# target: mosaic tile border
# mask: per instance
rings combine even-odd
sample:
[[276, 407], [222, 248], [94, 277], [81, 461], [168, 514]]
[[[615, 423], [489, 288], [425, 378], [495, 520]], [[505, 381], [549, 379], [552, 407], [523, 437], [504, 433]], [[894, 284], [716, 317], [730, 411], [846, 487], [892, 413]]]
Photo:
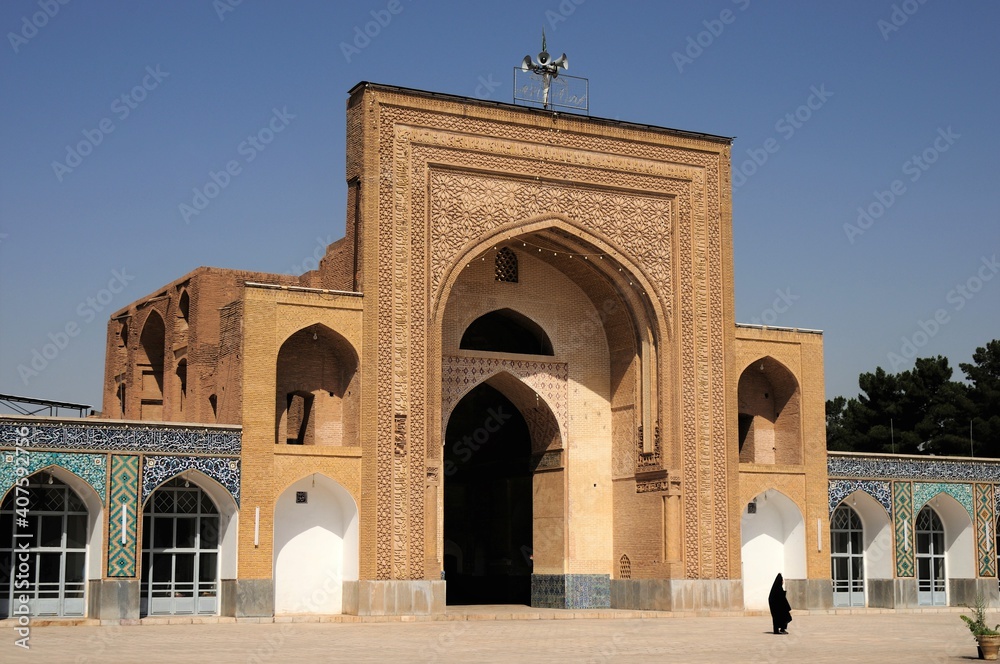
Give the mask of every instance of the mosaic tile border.
[[944, 493], [953, 497], [965, 508], [970, 518], [974, 520], [975, 511], [973, 507], [972, 488], [971, 484], [933, 482], [927, 483], [913, 482], [913, 513], [919, 512], [925, 504], [939, 494]]
[[579, 609], [598, 608], [610, 608], [611, 582], [609, 575], [591, 574], [569, 574], [563, 575], [531, 574], [531, 607], [538, 608]]
[[23, 438], [17, 431], [26, 427], [30, 430], [28, 437], [31, 448], [145, 453], [149, 452], [185, 454], [240, 455], [241, 449], [242, 429], [225, 429], [125, 424], [115, 425], [83, 421], [79, 423], [41, 422], [30, 419], [3, 418], [0, 422], [0, 447], [14, 446]]
[[136, 559], [137, 527], [141, 512], [137, 498], [139, 473], [139, 456], [126, 456], [114, 455], [111, 459], [111, 487], [108, 511], [108, 543], [107, 576], [111, 578], [130, 578], [136, 576]]
[[226, 488], [233, 497], [238, 508], [240, 501], [241, 462], [239, 458], [231, 457], [156, 456], [145, 456], [143, 462], [142, 482], [140, 504], [143, 505], [154, 489], [164, 482], [186, 470], [195, 469], [210, 477]]
[[[106, 479], [107, 471], [105, 454], [95, 454], [37, 451], [26, 447], [29, 461], [27, 467], [30, 475], [49, 466], [57, 466], [72, 473], [94, 488], [103, 505], [106, 499]], [[1, 450], [0, 455], [0, 496], [4, 496], [13, 487], [16, 480], [15, 467], [21, 463], [15, 464], [16, 453], [12, 450]]]
[[944, 460], [928, 457], [927, 460], [907, 458], [894, 458], [886, 456], [844, 457], [831, 455], [828, 458], [828, 476], [834, 477], [873, 478], [910, 480], [973, 481], [1000, 483], [1000, 463], [978, 461], [971, 458], [967, 461], [959, 460]]
[[837, 506], [849, 495], [859, 490], [869, 495], [884, 507], [888, 517], [892, 512], [892, 493], [890, 481], [875, 480], [832, 479], [829, 482], [829, 511], [831, 515]]
[[912, 486], [910, 482], [893, 482], [893, 514], [896, 573], [897, 577], [905, 578], [914, 577], [914, 550], [915, 544], [912, 531], [914, 510], [913, 503]]
[[993, 577], [997, 575], [996, 565], [995, 534], [996, 514], [994, 510], [994, 487], [989, 484], [975, 484], [974, 489], [975, 497], [978, 573], [979, 577]]

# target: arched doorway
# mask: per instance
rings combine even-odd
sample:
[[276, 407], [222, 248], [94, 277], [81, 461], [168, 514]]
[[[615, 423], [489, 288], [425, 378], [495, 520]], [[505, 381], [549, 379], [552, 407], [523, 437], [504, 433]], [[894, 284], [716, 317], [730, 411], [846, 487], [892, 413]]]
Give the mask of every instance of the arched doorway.
[[[0, 504], [0, 618], [8, 617], [26, 595], [31, 616], [83, 617], [86, 612], [85, 592], [88, 575], [87, 554], [93, 526], [89, 519], [89, 509], [83, 498], [70, 486], [57, 477], [57, 472], [52, 469], [33, 474], [27, 487], [13, 487]], [[16, 580], [28, 582], [26, 586], [17, 587], [14, 571], [27, 562], [27, 576]], [[26, 522], [14, 517], [27, 512]]]
[[831, 572], [834, 606], [840, 607], [865, 606], [864, 584], [865, 580], [863, 536], [863, 525], [857, 512], [848, 505], [842, 504], [835, 509], [831, 519]]
[[741, 520], [741, 552], [743, 568], [744, 602], [746, 609], [766, 609], [768, 592], [777, 573], [782, 573], [785, 579], [806, 579], [805, 537], [804, 522], [801, 512], [795, 503], [777, 490], [769, 489], [756, 496], [744, 509]]
[[317, 473], [301, 479], [285, 489], [276, 502], [274, 522], [274, 553], [273, 572], [276, 614], [338, 614], [342, 612], [343, 581], [358, 580], [359, 564], [358, 533], [358, 511], [354, 499], [341, 485], [323, 474]]
[[143, 513], [140, 615], [213, 615], [218, 613], [220, 558], [223, 537], [227, 524], [219, 508], [206, 491], [189, 479], [177, 477], [158, 487], [146, 502]]
[[456, 405], [449, 419], [445, 437], [444, 462], [444, 526], [445, 552], [444, 563], [447, 585], [447, 604], [530, 604], [533, 543], [532, 475], [530, 464], [532, 444], [527, 422], [517, 407], [498, 389], [484, 382], [472, 390]]
[[918, 594], [918, 603], [924, 605], [946, 605], [946, 592], [945, 537], [944, 528], [940, 518], [936, 511], [928, 505], [923, 507], [917, 516], [915, 529]]

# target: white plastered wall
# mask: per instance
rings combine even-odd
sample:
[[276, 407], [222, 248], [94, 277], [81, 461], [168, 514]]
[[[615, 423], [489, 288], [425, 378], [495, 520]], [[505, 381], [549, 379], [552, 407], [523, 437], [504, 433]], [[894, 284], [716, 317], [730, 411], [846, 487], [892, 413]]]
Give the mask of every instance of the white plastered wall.
[[[342, 612], [343, 581], [358, 579], [358, 512], [355, 502], [348, 492], [336, 482], [322, 474], [317, 473], [301, 479], [288, 487], [278, 499], [275, 507], [274, 558], [275, 614], [338, 614]], [[296, 503], [296, 492], [307, 492], [307, 503]]]
[[787, 579], [806, 579], [805, 533], [803, 519], [799, 508], [790, 499], [774, 489], [768, 489], [756, 497], [756, 514], [750, 514], [745, 506], [741, 518], [741, 532], [744, 596], [745, 609], [766, 609], [768, 593], [776, 575], [780, 573]]

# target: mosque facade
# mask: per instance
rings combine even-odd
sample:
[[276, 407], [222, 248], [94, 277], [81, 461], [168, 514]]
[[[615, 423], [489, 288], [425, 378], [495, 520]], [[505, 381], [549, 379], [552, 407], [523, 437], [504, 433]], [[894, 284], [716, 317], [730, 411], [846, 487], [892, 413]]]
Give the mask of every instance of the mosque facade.
[[997, 598], [997, 509], [1000, 461], [827, 453], [821, 332], [736, 324], [734, 312], [730, 138], [361, 82], [351, 91], [347, 105], [346, 231], [314, 270], [298, 277], [200, 267], [113, 314], [108, 324], [102, 416], [94, 419], [0, 416], [0, 594], [0, 615], [13, 616], [25, 605], [33, 615], [128, 620], [161, 615], [219, 615], [243, 618], [301, 614], [438, 615], [454, 604], [517, 604], [564, 609], [735, 610], [762, 608], [775, 573], [783, 573], [792, 607], [965, 605], [980, 591]]

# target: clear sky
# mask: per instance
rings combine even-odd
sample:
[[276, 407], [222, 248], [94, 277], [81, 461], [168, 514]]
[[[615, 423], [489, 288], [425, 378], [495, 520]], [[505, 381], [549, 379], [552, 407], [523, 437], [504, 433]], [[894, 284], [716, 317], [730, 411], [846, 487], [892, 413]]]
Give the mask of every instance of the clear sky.
[[[100, 409], [107, 314], [202, 265], [286, 273], [310, 270], [323, 246], [344, 234], [345, 94], [358, 81], [368, 81], [510, 102], [512, 69], [526, 54], [537, 55], [544, 26], [552, 54], [568, 53], [571, 74], [589, 78], [591, 115], [737, 137], [733, 147], [735, 291], [737, 321], [825, 330], [826, 397], [858, 394], [857, 375], [880, 366], [894, 372], [912, 367], [912, 356], [947, 355], [955, 367], [1000, 332], [1000, 180], [999, 3], [984, 0], [948, 3], [941, 0], [625, 2], [570, 0], [484, 2], [191, 0], [160, 2], [6, 0], [0, 4], [0, 329], [0, 392], [88, 403]], [[195, 216], [180, 211], [232, 159], [241, 169]], [[283, 129], [259, 149], [243, 142], [273, 121]]]

